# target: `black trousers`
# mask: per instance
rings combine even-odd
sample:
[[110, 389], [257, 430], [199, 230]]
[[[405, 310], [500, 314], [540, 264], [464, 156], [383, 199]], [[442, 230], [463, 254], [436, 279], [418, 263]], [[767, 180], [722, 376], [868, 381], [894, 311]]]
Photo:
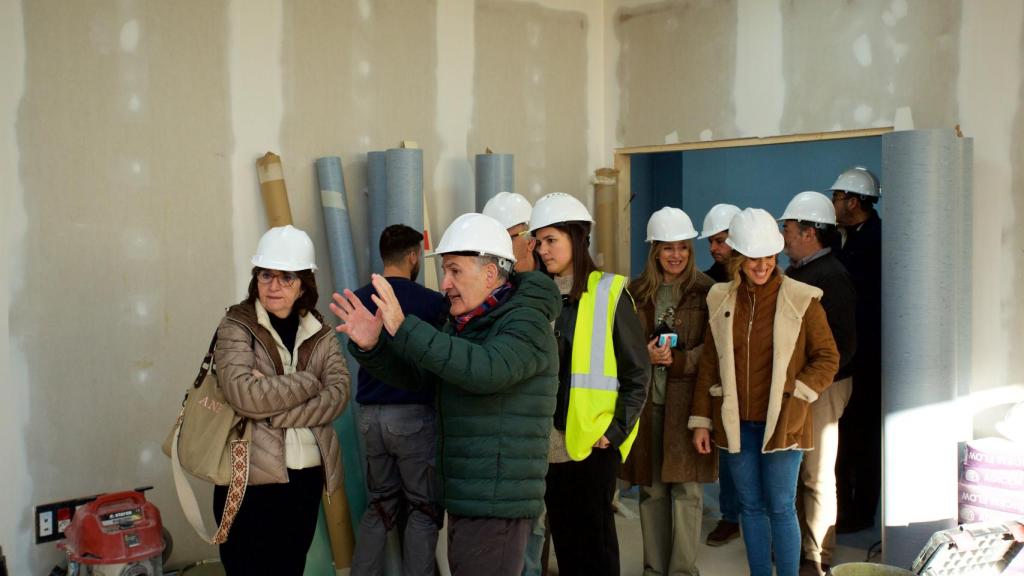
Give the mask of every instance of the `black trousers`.
[[854, 375], [852, 397], [839, 423], [839, 446], [836, 465], [838, 521], [840, 525], [848, 524], [857, 527], [873, 526], [881, 492], [881, 467], [882, 455], [880, 373], [869, 371]]
[[[298, 470], [288, 469], [289, 483], [248, 486], [242, 503], [226, 542], [219, 547], [221, 560], [227, 576], [302, 576], [308, 551], [315, 532], [324, 485], [324, 471], [322, 466]], [[213, 504], [216, 520], [220, 522], [227, 494], [227, 486], [215, 486]]]
[[551, 536], [557, 559], [559, 574], [563, 576], [618, 576], [620, 572], [619, 552], [612, 503], [620, 461], [618, 449], [595, 449], [584, 461], [553, 464], [549, 466], [545, 499]]

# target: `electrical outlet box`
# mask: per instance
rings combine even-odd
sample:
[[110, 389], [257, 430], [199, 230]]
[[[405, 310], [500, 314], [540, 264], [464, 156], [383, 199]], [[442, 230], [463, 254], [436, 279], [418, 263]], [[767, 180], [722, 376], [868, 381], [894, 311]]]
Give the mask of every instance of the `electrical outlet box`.
[[64, 533], [70, 524], [75, 512], [78, 508], [95, 499], [96, 496], [63, 501], [40, 505], [35, 508], [35, 544], [40, 544], [64, 539]]

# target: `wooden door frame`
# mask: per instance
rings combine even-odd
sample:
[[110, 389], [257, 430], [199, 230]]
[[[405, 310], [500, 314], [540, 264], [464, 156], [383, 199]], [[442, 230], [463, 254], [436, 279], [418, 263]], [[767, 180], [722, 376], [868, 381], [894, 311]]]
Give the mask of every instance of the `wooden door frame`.
[[617, 227], [619, 240], [617, 244], [616, 261], [621, 273], [629, 274], [631, 270], [630, 244], [631, 240], [631, 180], [630, 175], [632, 154], [643, 154], [678, 152], [692, 150], [727, 148], [792, 143], [796, 143], [878, 136], [892, 131], [894, 127], [882, 127], [840, 131], [784, 135], [760, 138], [756, 137], [658, 145], [650, 145], [616, 148], [614, 154], [614, 166], [618, 171], [617, 205], [623, 207], [619, 212]]

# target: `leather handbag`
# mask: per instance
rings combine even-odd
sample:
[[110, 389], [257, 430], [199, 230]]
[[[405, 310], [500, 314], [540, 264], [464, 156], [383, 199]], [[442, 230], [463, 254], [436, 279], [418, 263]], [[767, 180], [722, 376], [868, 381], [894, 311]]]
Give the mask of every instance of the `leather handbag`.
[[[215, 333], [195, 381], [186, 393], [182, 409], [163, 446], [163, 450], [171, 459], [175, 486], [184, 514], [198, 534], [209, 544], [220, 544], [226, 541], [232, 524], [242, 502], [248, 481], [251, 434], [251, 421], [238, 415], [226, 400], [218, 384], [214, 356], [217, 338]], [[208, 482], [228, 486], [228, 492], [220, 524], [211, 536], [204, 523], [194, 492], [184, 472]]]

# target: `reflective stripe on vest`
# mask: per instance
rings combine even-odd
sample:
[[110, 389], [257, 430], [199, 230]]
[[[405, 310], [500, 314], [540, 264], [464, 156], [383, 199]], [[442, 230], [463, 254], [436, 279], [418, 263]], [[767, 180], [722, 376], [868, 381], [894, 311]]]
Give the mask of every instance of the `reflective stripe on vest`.
[[[566, 446], [569, 456], [577, 462], [589, 456], [595, 443], [605, 434], [614, 416], [619, 384], [612, 336], [616, 309], [626, 283], [624, 276], [596, 271], [588, 277], [587, 288], [579, 300], [572, 345], [570, 395], [566, 425]], [[627, 457], [639, 427], [635, 425], [619, 449], [623, 462]]]

